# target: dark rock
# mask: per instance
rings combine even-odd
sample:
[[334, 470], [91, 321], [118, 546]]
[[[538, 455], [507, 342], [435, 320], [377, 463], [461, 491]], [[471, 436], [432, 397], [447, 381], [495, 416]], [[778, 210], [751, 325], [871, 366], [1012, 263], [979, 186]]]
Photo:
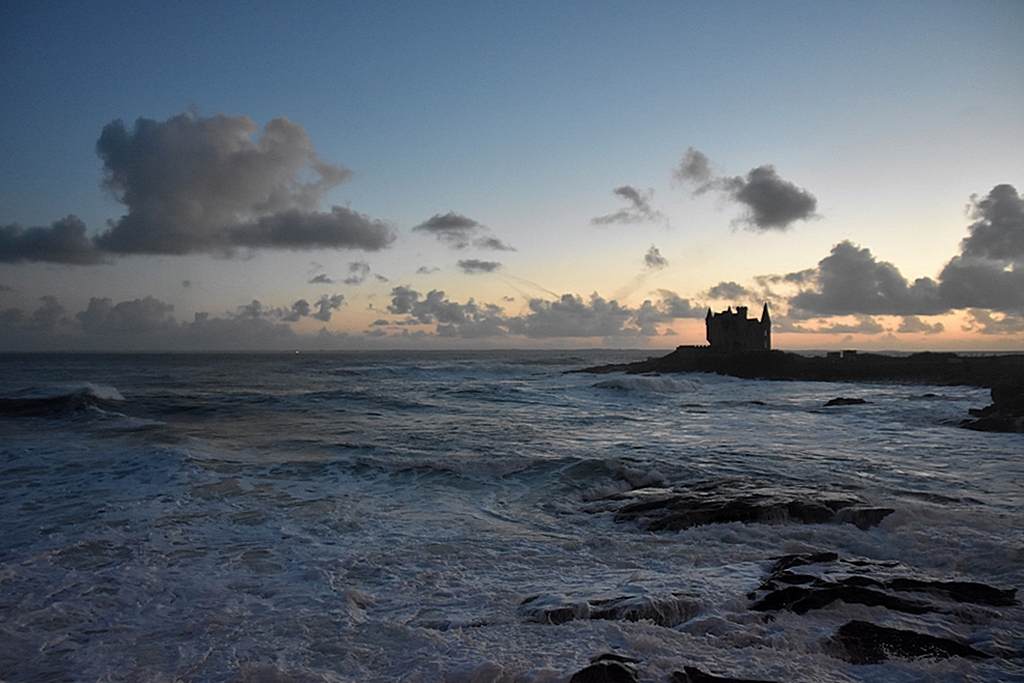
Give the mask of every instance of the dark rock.
[[885, 584], [890, 590], [923, 592], [940, 595], [954, 601], [993, 606], [1011, 606], [1019, 604], [1016, 598], [1016, 589], [1000, 589], [984, 584], [973, 582], [951, 581], [928, 581], [910, 578], [895, 578]]
[[838, 510], [835, 515], [834, 521], [853, 524], [862, 530], [866, 530], [877, 525], [886, 517], [896, 511], [890, 508], [850, 507]]
[[745, 679], [729, 677], [724, 677], [708, 674], [695, 667], [685, 666], [683, 672], [677, 671], [673, 672], [671, 681], [674, 683], [773, 683], [773, 682], [760, 679]]
[[826, 407], [833, 406], [858, 405], [868, 404], [869, 402], [864, 399], [860, 398], [837, 397], [829, 400], [825, 404]]
[[854, 664], [876, 664], [893, 657], [909, 659], [961, 657], [979, 659], [988, 659], [992, 656], [980, 651], [967, 644], [944, 638], [912, 631], [878, 626], [865, 621], [853, 620], [840, 627], [832, 640], [841, 647], [841, 657]]
[[702, 611], [702, 606], [694, 597], [683, 595], [651, 596], [622, 596], [611, 598], [570, 601], [558, 595], [552, 596], [533, 596], [523, 601], [518, 610], [518, 615], [523, 621], [550, 624], [559, 624], [574, 620], [613, 620], [634, 622], [648, 620], [660, 626], [674, 627], [694, 617]]
[[791, 523], [818, 524], [832, 522], [852, 523], [863, 529], [870, 528], [894, 510], [886, 508], [871, 508], [864, 506], [864, 501], [847, 494], [837, 494], [809, 487], [772, 485], [748, 480], [727, 479], [702, 482], [665, 490], [640, 489], [611, 496], [606, 501], [627, 501], [615, 511], [615, 521], [632, 521], [645, 531], [672, 531], [703, 525], [734, 522], [751, 523]]
[[771, 592], [752, 606], [752, 610], [763, 611], [786, 609], [801, 615], [811, 610], [822, 608], [837, 600], [841, 600], [849, 604], [862, 604], [868, 606], [881, 606], [891, 610], [914, 614], [923, 614], [935, 610], [934, 606], [929, 604], [896, 597], [884, 592], [856, 585], [855, 580], [861, 577], [853, 577], [835, 584], [824, 584], [816, 581], [810, 587], [798, 586], [790, 586]]
[[611, 660], [603, 660], [590, 665], [575, 673], [570, 679], [570, 683], [637, 683], [637, 674], [635, 668], [623, 662]]
[[[940, 604], [945, 602], [1003, 606], [1017, 605], [1016, 589], [1001, 589], [975, 582], [942, 581], [910, 576], [896, 563], [876, 563], [852, 560], [840, 560], [834, 552], [783, 556], [774, 563], [770, 575], [757, 590], [748, 596], [754, 602], [752, 609], [758, 611], [788, 610], [800, 614], [824, 607], [840, 599], [846, 603], [885, 607], [890, 610], [912, 614], [949, 611], [949, 605]], [[806, 574], [798, 570], [811, 565], [820, 565]], [[909, 592], [919, 594], [912, 597], [902, 595]]]
[[579, 371], [595, 373], [625, 372], [630, 374], [708, 372], [737, 377], [778, 380], [903, 382], [933, 385], [960, 385], [990, 387], [1006, 382], [1007, 377], [1024, 378], [1024, 354], [1006, 354], [986, 356], [962, 356], [952, 353], [922, 352], [900, 357], [869, 353], [846, 354], [841, 358], [815, 357], [777, 350], [745, 353], [722, 354], [712, 352], [709, 347], [680, 346], [668, 355], [635, 363], [587, 368]]

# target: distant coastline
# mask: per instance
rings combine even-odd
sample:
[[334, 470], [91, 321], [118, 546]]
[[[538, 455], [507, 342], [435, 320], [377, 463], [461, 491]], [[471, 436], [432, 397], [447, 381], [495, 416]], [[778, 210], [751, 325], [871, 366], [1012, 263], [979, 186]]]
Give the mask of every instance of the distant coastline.
[[960, 385], [990, 388], [1008, 383], [1024, 384], [1024, 353], [981, 355], [966, 355], [950, 352], [919, 352], [903, 356], [847, 351], [819, 356], [809, 356], [778, 350], [737, 353], [719, 353], [706, 346], [680, 346], [669, 354], [637, 362], [587, 367], [577, 372], [596, 373], [624, 372], [630, 374], [703, 372], [750, 379], [818, 381], [893, 382], [940, 385]]

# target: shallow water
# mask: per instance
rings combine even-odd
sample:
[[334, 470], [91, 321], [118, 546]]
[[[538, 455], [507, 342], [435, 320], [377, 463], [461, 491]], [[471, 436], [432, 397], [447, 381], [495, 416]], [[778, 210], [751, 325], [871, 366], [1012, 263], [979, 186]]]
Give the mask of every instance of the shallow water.
[[[985, 582], [1002, 588], [1024, 588], [1024, 440], [1020, 435], [980, 434], [955, 427], [969, 409], [987, 404], [987, 391], [966, 387], [748, 381], [707, 375], [645, 376], [564, 374], [566, 369], [645, 356], [627, 352], [482, 352], [478, 353], [246, 355], [53, 355], [0, 357], [0, 398], [21, 400], [85, 395], [87, 399], [46, 411], [9, 411], [0, 418], [0, 677], [5, 681], [86, 680], [175, 681], [538, 681], [563, 679], [605, 651], [636, 658], [641, 681], [664, 681], [686, 664], [720, 675], [784, 681], [898, 681], [1023, 680], [1024, 625], [1023, 608], [955, 605], [940, 613], [912, 615], [841, 602], [805, 614], [752, 612], [750, 597], [779, 555], [828, 549], [850, 558], [890, 562], [918, 577]], [[615, 493], [709, 481], [847, 493], [896, 512], [864, 531], [850, 524], [715, 524], [655, 534], [613, 519]], [[836, 656], [829, 638], [851, 618], [951, 637], [1000, 656], [990, 659], [892, 659], [882, 664], [854, 665]], [[689, 610], [682, 624], [579, 619], [556, 625], [525, 621], [519, 605], [533, 596], [572, 604], [620, 596], [681, 596]], [[865, 405], [823, 407], [836, 396], [865, 398]]]

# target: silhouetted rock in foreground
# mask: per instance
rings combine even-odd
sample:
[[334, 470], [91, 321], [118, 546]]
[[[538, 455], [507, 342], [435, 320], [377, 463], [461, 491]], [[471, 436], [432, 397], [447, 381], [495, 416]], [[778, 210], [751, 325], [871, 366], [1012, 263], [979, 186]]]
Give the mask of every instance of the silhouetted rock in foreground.
[[611, 496], [606, 501], [627, 501], [615, 511], [615, 521], [632, 521], [646, 531], [670, 531], [710, 524], [735, 522], [752, 523], [793, 523], [816, 524], [834, 522], [851, 523], [863, 529], [876, 525], [893, 509], [868, 507], [862, 499], [846, 494], [836, 494], [807, 487], [770, 485], [751, 481], [729, 479], [705, 482], [668, 489], [640, 489]]
[[913, 631], [879, 626], [864, 621], [854, 620], [842, 625], [833, 638], [834, 642], [841, 647], [840, 656], [853, 664], [876, 664], [893, 657], [910, 659], [919, 658], [939, 658], [960, 657], [982, 659], [990, 659], [991, 655], [982, 652], [966, 644], [946, 638], [934, 636]]
[[753, 679], [724, 677], [708, 674], [694, 667], [689, 666], [685, 666], [683, 671], [677, 671], [672, 674], [672, 683], [775, 683], [761, 679]]
[[627, 657], [606, 654], [598, 656], [592, 664], [577, 672], [571, 678], [569, 683], [637, 683], [637, 673], [633, 664], [637, 661]]
[[1006, 432], [1013, 432], [1024, 433], [1024, 378], [1015, 378], [1015, 381], [1005, 381], [995, 385], [991, 389], [992, 404], [982, 409], [973, 409], [968, 412], [976, 419], [963, 421], [962, 426], [977, 431]]

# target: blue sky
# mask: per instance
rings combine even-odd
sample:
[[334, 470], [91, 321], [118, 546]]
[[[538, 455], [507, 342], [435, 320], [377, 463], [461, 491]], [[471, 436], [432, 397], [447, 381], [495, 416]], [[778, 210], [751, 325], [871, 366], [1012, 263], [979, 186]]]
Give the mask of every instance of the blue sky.
[[[672, 346], [704, 341], [699, 311], [770, 302], [779, 346], [797, 348], [1024, 348], [1024, 172], [1024, 3], [958, 3], [607, 3], [74, 3], [8, 2], [0, 6], [0, 121], [0, 348], [369, 348], [393, 346]], [[202, 166], [214, 128], [254, 149], [280, 116], [292, 147], [262, 156], [259, 180], [241, 175], [240, 164]], [[337, 231], [328, 243], [295, 235], [253, 236], [271, 224], [298, 231], [280, 218], [290, 211], [342, 230], [384, 228], [388, 243], [373, 245]], [[71, 264], [29, 245], [57, 234], [53, 225], [71, 214], [84, 226], [85, 263]], [[106, 126], [123, 121], [123, 155], [101, 157], [96, 146]], [[187, 228], [154, 212], [156, 199], [201, 209]], [[144, 146], [136, 120], [147, 119], [164, 143]], [[161, 231], [175, 234], [176, 254], [148, 240]], [[685, 160], [706, 159], [708, 176], [683, 173]], [[295, 192], [282, 204], [257, 193], [287, 186]], [[336, 175], [313, 191], [321, 161]], [[177, 176], [167, 169], [189, 154]], [[189, 178], [217, 175], [197, 188]], [[1022, 248], [994, 249], [999, 240]], [[111, 238], [93, 240], [123, 223]]]

